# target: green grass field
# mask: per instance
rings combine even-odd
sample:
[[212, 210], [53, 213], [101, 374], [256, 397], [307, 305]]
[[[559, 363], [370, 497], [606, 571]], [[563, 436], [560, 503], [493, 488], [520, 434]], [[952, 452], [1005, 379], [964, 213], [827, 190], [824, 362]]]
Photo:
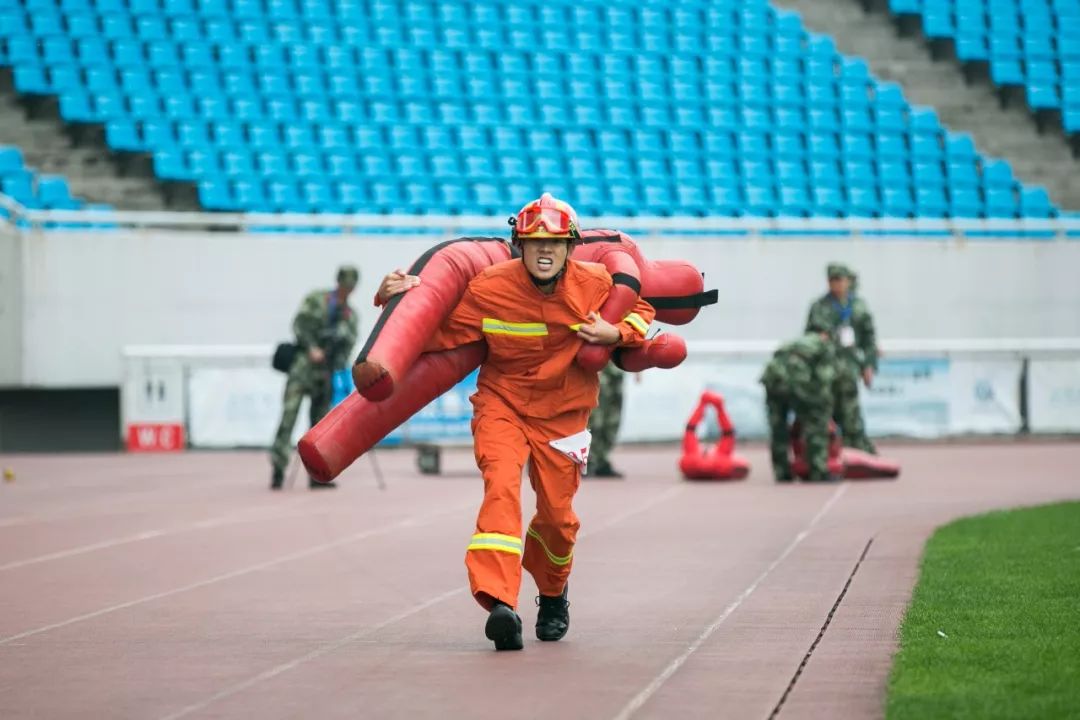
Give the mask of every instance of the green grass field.
[[938, 530], [927, 544], [920, 577], [901, 629], [901, 648], [895, 659], [887, 701], [887, 718], [893, 720], [944, 718], [1080, 718], [1080, 501], [1040, 507], [1000, 512], [959, 520]]

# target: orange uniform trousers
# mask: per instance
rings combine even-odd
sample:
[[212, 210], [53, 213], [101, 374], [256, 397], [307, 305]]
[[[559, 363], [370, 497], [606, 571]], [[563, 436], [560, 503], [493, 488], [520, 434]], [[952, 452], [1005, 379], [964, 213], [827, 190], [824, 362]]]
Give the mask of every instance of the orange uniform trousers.
[[[484, 481], [484, 498], [478, 515], [475, 533], [467, 551], [465, 561], [473, 595], [484, 608], [490, 610], [495, 599], [516, 608], [520, 588], [522, 567], [529, 571], [542, 595], [557, 596], [563, 591], [572, 567], [574, 544], [580, 523], [572, 508], [572, 500], [580, 484], [580, 467], [568, 457], [549, 445], [549, 441], [569, 436], [586, 429], [590, 410], [575, 410], [550, 418], [525, 417], [519, 414], [497, 395], [480, 389], [473, 397], [474, 413], [472, 424], [476, 460]], [[522, 540], [521, 476], [527, 461], [531, 486], [536, 494], [536, 511]]]

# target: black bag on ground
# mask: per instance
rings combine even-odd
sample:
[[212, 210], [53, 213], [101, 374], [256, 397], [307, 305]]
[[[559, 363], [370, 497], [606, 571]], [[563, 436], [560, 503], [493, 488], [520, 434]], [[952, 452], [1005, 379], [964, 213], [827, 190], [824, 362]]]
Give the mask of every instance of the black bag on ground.
[[274, 369], [284, 373], [289, 372], [296, 358], [299, 348], [295, 343], [281, 343], [276, 346], [271, 365]]

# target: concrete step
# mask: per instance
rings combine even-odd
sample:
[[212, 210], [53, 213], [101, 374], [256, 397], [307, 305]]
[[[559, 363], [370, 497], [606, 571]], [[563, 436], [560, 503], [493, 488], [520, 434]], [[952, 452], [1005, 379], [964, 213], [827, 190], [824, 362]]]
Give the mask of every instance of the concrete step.
[[67, 127], [53, 116], [28, 118], [27, 107], [11, 91], [0, 93], [0, 145], [13, 145], [20, 148], [26, 165], [43, 174], [57, 174], [65, 176], [74, 195], [90, 202], [110, 204], [118, 209], [167, 210], [166, 199], [157, 180], [148, 176], [125, 177], [121, 165], [116, 162], [111, 152], [97, 139], [78, 144]]

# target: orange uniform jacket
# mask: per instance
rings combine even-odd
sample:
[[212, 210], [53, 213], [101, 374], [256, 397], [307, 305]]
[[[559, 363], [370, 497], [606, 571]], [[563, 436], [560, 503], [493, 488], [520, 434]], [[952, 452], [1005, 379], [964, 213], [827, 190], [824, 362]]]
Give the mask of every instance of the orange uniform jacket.
[[[568, 411], [593, 408], [597, 404], [598, 374], [581, 369], [573, 360], [584, 341], [575, 335], [578, 327], [589, 322], [588, 313], [599, 310], [612, 288], [612, 278], [602, 265], [570, 260], [553, 295], [545, 295], [534, 285], [520, 258], [492, 265], [472, 280], [454, 310], [424, 350], [443, 350], [484, 339], [490, 349], [478, 377], [478, 391], [495, 394], [525, 417], [550, 418]], [[618, 325], [621, 346], [640, 346], [656, 311], [640, 298], [632, 312]]]

